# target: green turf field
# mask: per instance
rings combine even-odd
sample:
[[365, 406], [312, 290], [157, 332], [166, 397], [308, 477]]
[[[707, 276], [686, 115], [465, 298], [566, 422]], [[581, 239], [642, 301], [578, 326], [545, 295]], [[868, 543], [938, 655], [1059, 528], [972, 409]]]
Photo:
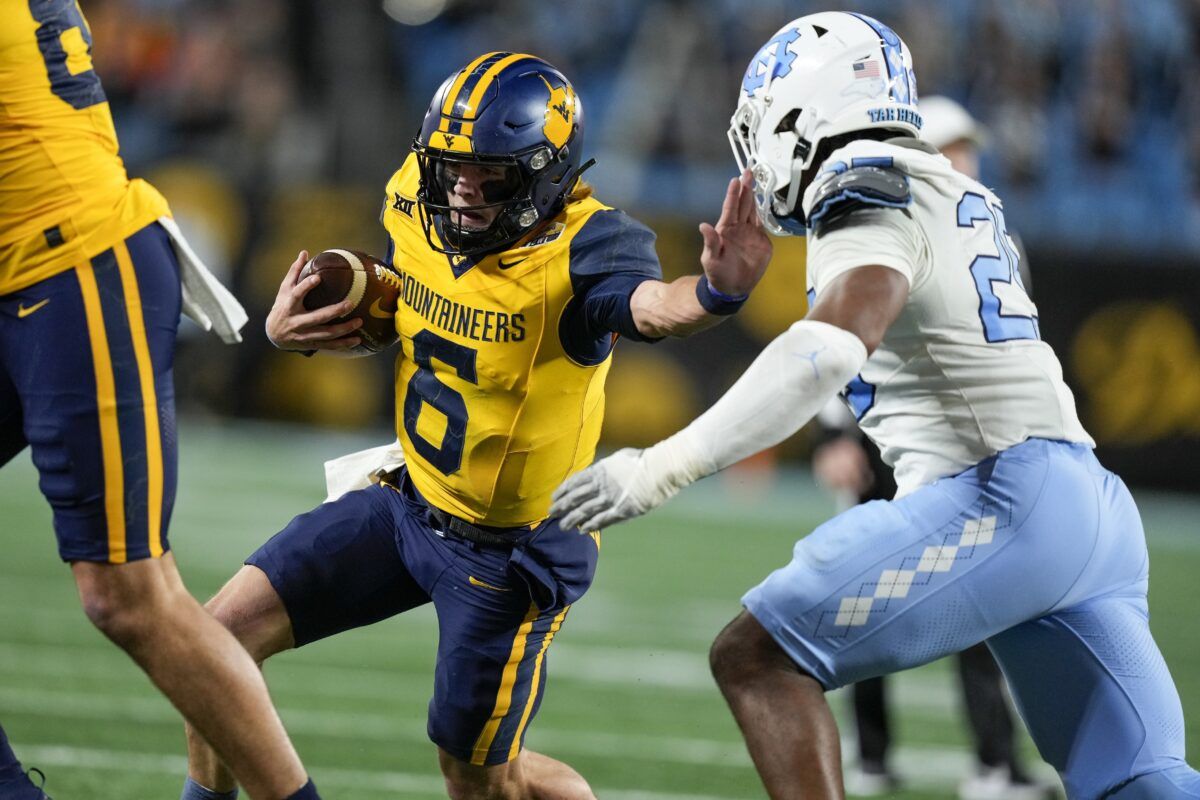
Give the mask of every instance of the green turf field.
[[[731, 719], [707, 673], [706, 646], [738, 609], [739, 594], [789, 557], [793, 540], [829, 514], [828, 503], [797, 473], [768, 488], [719, 477], [694, 488], [660, 512], [605, 534], [597, 584], [575, 608], [549, 654], [550, 685], [526, 744], [574, 764], [609, 800], [715, 800], [764, 796]], [[68, 569], [57, 559], [49, 518], [27, 452], [0, 473], [0, 718], [23, 759], [50, 775], [47, 788], [57, 800], [174, 800], [184, 772], [182, 729], [175, 713], [127, 658], [92, 629], [81, 613]], [[432, 613], [423, 611], [279, 657], [268, 665], [267, 676], [282, 716], [324, 795], [332, 800], [443, 797], [434, 752], [424, 733], [436, 635]], [[323, 499], [321, 460], [376, 442], [261, 425], [218, 426], [184, 422], [181, 434], [181, 483], [170, 537], [191, 590], [204, 599], [238, 568], [241, 559], [292, 516]], [[1139, 492], [1152, 549], [1152, 624], [1184, 698], [1192, 763], [1200, 762], [1200, 643], [1196, 623], [1200, 561], [1200, 501]], [[898, 676], [893, 695], [900, 744], [894, 761], [910, 787], [897, 798], [949, 798], [969, 759], [954, 680], [945, 664], [936, 664]], [[849, 699], [838, 694], [832, 701], [840, 714]]]

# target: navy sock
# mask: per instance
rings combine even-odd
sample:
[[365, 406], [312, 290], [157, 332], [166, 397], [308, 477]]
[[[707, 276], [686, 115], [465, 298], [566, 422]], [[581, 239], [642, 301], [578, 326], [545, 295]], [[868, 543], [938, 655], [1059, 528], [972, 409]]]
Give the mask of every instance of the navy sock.
[[284, 800], [320, 800], [320, 797], [311, 778], [307, 783], [296, 792]]
[[0, 796], [17, 800], [26, 797], [33, 798], [42, 796], [42, 792], [34, 785], [27, 776], [24, 769], [10, 746], [4, 730], [0, 726]]
[[239, 794], [236, 788], [229, 792], [222, 793], [210, 790], [197, 783], [188, 777], [185, 781], [180, 800], [236, 800]]
[[12, 747], [8, 746], [8, 735], [4, 732], [4, 728], [0, 727], [0, 783], [4, 783], [9, 778], [13, 775], [24, 775], [26, 770], [20, 769], [20, 763], [17, 759], [17, 753], [12, 752]]
[[24, 770], [8, 742], [8, 737], [0, 726], [0, 784], [26, 777]]

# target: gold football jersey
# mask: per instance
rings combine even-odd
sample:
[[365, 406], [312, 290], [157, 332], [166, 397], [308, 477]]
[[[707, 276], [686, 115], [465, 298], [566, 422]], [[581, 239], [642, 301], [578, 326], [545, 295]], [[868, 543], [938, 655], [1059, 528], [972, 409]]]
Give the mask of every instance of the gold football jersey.
[[[564, 342], [565, 318], [578, 289], [572, 283], [573, 244], [583, 227], [597, 214], [621, 215], [590, 197], [574, 200], [531, 240], [521, 240], [504, 252], [487, 254], [472, 264], [434, 251], [428, 244], [415, 199], [419, 181], [417, 162], [412, 155], [390, 181], [382, 219], [392, 241], [393, 263], [403, 282], [396, 322], [402, 348], [396, 364], [397, 428], [412, 479], [423, 496], [440, 510], [482, 525], [510, 527], [537, 523], [547, 516], [551, 492], [563, 479], [592, 462], [602, 423], [605, 380], [616, 335], [605, 331], [588, 331], [590, 353], [570, 352]], [[601, 240], [602, 257], [590, 257], [602, 271], [628, 262], [610, 236]], [[651, 243], [648, 274], [658, 269]], [[638, 225], [652, 244], [654, 236]]]
[[91, 34], [75, 0], [0, 0], [0, 295], [15, 291], [82, 263], [168, 212], [167, 202], [151, 185], [139, 180], [129, 181], [121, 159], [108, 102], [91, 60]]

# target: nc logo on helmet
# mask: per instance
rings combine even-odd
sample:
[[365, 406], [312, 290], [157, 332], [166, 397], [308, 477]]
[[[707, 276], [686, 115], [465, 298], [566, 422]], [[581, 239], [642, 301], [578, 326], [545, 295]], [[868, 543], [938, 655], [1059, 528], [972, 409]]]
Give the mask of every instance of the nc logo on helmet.
[[769, 78], [783, 77], [791, 72], [796, 55], [789, 50], [789, 45], [801, 37], [800, 30], [793, 28], [781, 31], [763, 46], [750, 64], [743, 80], [742, 89], [748, 95], [752, 95], [754, 91], [762, 87]]
[[547, 140], [557, 149], [563, 147], [570, 137], [574, 124], [577, 99], [571, 87], [567, 86], [555, 88], [543, 77], [539, 76], [550, 92], [545, 115], [545, 123], [543, 127], [543, 132]]

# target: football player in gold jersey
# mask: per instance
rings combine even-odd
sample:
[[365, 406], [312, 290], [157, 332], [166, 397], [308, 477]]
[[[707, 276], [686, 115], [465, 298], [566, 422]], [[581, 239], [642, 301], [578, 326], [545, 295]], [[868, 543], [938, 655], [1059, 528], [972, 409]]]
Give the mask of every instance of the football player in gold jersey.
[[[703, 274], [663, 283], [650, 229], [596, 199], [580, 179], [584, 126], [580, 102], [567, 78], [546, 62], [528, 54], [486, 53], [450, 76], [434, 97], [408, 158], [388, 184], [382, 220], [391, 240], [387, 259], [398, 273], [396, 426], [405, 464], [376, 484], [348, 492], [297, 518], [259, 550], [208, 606], [258, 659], [434, 602], [441, 632], [428, 727], [452, 798], [593, 798], [587, 782], [567, 765], [521, 747], [544, 692], [548, 649], [568, 612], [592, 582], [600, 535], [563, 531], [549, 514], [550, 494], [562, 479], [592, 462], [603, 418], [604, 382], [618, 336], [645, 341], [702, 330], [737, 310], [764, 271], [772, 251], [757, 219], [748, 175], [731, 181], [719, 223], [704, 226]], [[267, 334], [279, 348], [341, 350], [357, 345], [358, 320], [329, 324], [326, 311], [305, 312], [301, 300], [319, 278], [297, 279], [308, 253], [302, 252], [286, 275], [267, 323]], [[192, 736], [190, 774], [216, 789], [233, 788], [217, 759]]]
[[[242, 647], [186, 592], [169, 549], [167, 529], [175, 495], [176, 471], [172, 362], [181, 304], [181, 270], [219, 294], [204, 268], [188, 259], [163, 197], [149, 184], [126, 177], [104, 91], [91, 62], [91, 34], [75, 0], [0, 0], [0, 466], [30, 445], [43, 493], [52, 506], [60, 556], [70, 564], [87, 617], [131, 656], [178, 709], [217, 747], [254, 798], [317, 797], [271, 704], [259, 672]], [[8, 800], [40, 800], [45, 795], [29, 781], [0, 729], [0, 796]], [[236, 338], [236, 301], [214, 306], [190, 310], [220, 319], [219, 329]], [[4, 524], [3, 534], [25, 534]]]

